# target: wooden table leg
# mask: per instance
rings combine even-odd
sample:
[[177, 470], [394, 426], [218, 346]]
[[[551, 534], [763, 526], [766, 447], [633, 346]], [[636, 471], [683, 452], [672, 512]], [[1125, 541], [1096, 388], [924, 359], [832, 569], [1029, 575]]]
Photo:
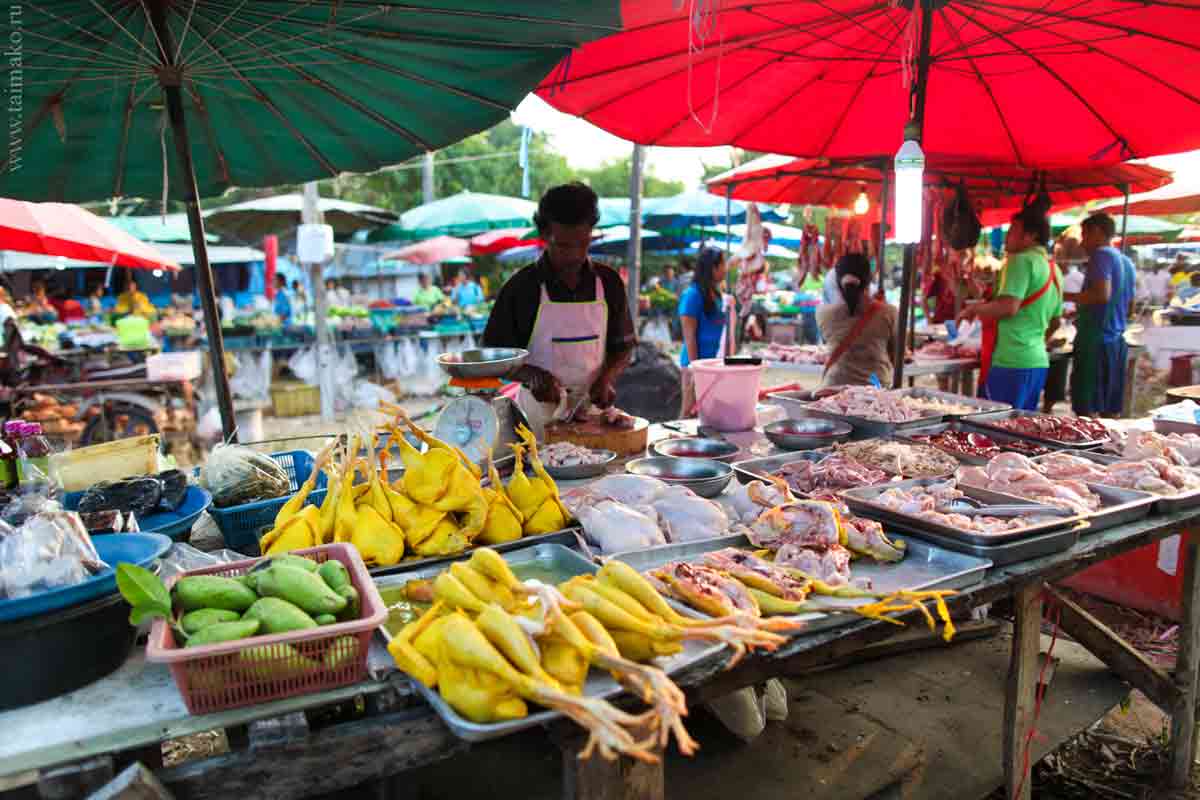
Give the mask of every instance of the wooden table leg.
[[563, 800], [665, 800], [665, 780], [664, 769], [661, 759], [666, 756], [661, 748], [656, 748], [655, 753], [660, 759], [659, 763], [650, 764], [625, 757], [609, 761], [594, 753], [587, 759], [578, 758], [586, 738], [565, 724], [550, 727], [551, 737], [561, 749], [563, 773]]
[[1197, 579], [1197, 558], [1200, 553], [1200, 537], [1190, 534], [1184, 534], [1185, 571], [1182, 592], [1183, 628], [1181, 632], [1174, 676], [1175, 683], [1180, 691], [1180, 696], [1172, 712], [1170, 787], [1182, 789], [1190, 785], [1191, 768], [1196, 756], [1196, 706], [1198, 663], [1200, 659], [1200, 623], [1196, 616], [1200, 613], [1200, 583]]
[[1010, 663], [1006, 688], [1003, 746], [1003, 763], [1007, 799], [1012, 800], [1031, 800], [1031, 763], [1027, 764], [1025, 760], [1026, 747], [1033, 722], [1038, 677], [1037, 673], [1042, 614], [1042, 583], [1040, 581], [1017, 589], [1014, 596], [1015, 618]]

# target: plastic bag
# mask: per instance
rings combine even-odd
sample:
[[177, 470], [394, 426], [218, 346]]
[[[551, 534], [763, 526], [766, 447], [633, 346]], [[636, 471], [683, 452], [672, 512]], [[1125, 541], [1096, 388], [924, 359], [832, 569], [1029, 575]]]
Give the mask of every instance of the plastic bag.
[[236, 397], [247, 400], [265, 401], [269, 399], [270, 388], [273, 366], [271, 350], [265, 350], [256, 358], [247, 356], [243, 357], [236, 373], [229, 380], [231, 390]]
[[296, 377], [309, 386], [315, 386], [319, 384], [317, 359], [315, 349], [308, 348], [297, 351], [288, 361], [288, 367]]
[[357, 384], [354, 389], [352, 404], [355, 408], [366, 409], [377, 409], [381, 401], [391, 404], [395, 403], [397, 398], [394, 393], [385, 388], [373, 383], [364, 381]]
[[15, 527], [22, 526], [30, 517], [43, 512], [56, 512], [61, 511], [61, 505], [55, 500], [42, 493], [22, 493], [5, 506], [0, 516], [0, 522]]
[[214, 506], [226, 507], [284, 496], [292, 492], [291, 483], [283, 467], [268, 456], [241, 445], [219, 444], [212, 451], [200, 474], [200, 484], [212, 493]]
[[161, 561], [159, 577], [165, 582], [171, 577], [190, 571], [206, 567], [243, 560], [247, 558], [244, 554], [228, 549], [223, 549], [210, 552], [205, 552], [185, 543], [175, 543]]
[[24, 597], [47, 590], [77, 584], [110, 567], [100, 559], [78, 515], [73, 512], [48, 511], [31, 516], [18, 528], [0, 522], [0, 597], [7, 599]]
[[398, 350], [398, 343], [384, 342], [375, 345], [374, 352], [376, 363], [383, 377], [388, 380], [397, 380], [401, 375], [401, 362]]
[[663, 317], [656, 317], [648, 322], [643, 334], [642, 340], [661, 343], [667, 346], [672, 344], [669, 326]]
[[157, 510], [162, 499], [163, 483], [153, 476], [139, 476], [116, 481], [99, 483], [85, 491], [79, 502], [78, 511], [85, 513], [109, 510], [130, 510], [141, 518]]
[[411, 377], [415, 375], [421, 364], [421, 360], [415, 340], [409, 338], [405, 338], [399, 343], [397, 348], [401, 362], [400, 369], [402, 377]]

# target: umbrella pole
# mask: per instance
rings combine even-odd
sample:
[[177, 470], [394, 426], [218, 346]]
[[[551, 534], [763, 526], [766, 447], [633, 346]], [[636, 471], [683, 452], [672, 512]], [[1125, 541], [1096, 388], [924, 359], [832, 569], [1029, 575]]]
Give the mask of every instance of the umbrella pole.
[[[922, 140], [927, 85], [930, 63], [933, 0], [920, 0], [913, 8], [912, 13], [916, 14], [918, 5], [922, 12], [919, 54], [917, 58], [917, 75], [911, 91], [910, 106], [910, 118], [905, 135], [906, 140], [910, 139], [920, 144]], [[914, 285], [915, 244], [904, 244], [903, 274], [896, 334], [894, 341], [893, 360], [893, 388], [900, 388], [903, 384], [904, 360], [906, 354], [909, 331], [909, 317]]]
[[889, 175], [888, 166], [885, 160], [881, 166], [880, 213], [881, 217], [877, 264], [879, 292], [883, 292], [885, 286], [886, 260], [887, 220], [889, 204]]
[[629, 281], [627, 288], [628, 304], [635, 331], [638, 330], [637, 320], [639, 311], [641, 256], [641, 214], [643, 182], [644, 146], [634, 143], [631, 159], [631, 172], [629, 189], [630, 195], [630, 232], [627, 244], [627, 254]]
[[225, 353], [212, 272], [208, 257], [204, 227], [199, 205], [198, 191], [179, 84], [171, 85], [164, 83], [163, 88], [166, 96], [168, 113], [185, 190], [187, 214], [202, 307], [204, 315], [219, 409], [225, 442], [237, 442], [237, 432], [231, 392], [225, 365]]
[[1121, 238], [1122, 243], [1121, 248], [1122, 254], [1128, 254], [1127, 231], [1129, 201], [1129, 186], [1126, 184], [1121, 187], [1123, 191], [1124, 198], [1122, 215]]

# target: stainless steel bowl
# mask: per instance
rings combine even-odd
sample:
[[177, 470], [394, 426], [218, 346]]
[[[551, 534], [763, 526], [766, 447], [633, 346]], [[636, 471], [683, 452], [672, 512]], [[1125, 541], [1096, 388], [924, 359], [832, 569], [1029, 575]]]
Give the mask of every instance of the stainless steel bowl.
[[804, 450], [825, 447], [838, 442], [846, 441], [853, 432], [852, 426], [843, 422], [814, 417], [787, 418], [768, 424], [763, 430], [766, 437], [778, 447], [789, 450]]
[[545, 466], [547, 472], [554, 480], [579, 480], [598, 476], [604, 473], [617, 456], [615, 452], [607, 450], [593, 451], [606, 457], [598, 463], [565, 466]]
[[629, 462], [626, 467], [627, 471], [633, 474], [656, 478], [670, 484], [686, 486], [700, 496], [710, 498], [719, 495], [732, 480], [733, 471], [729, 464], [709, 459], [657, 456], [639, 459]]
[[725, 440], [702, 438], [674, 438], [655, 442], [652, 446], [652, 450], [660, 456], [679, 458], [696, 458], [727, 462], [731, 462], [740, 451], [739, 447]]
[[524, 364], [529, 355], [527, 350], [515, 348], [484, 348], [443, 354], [437, 357], [437, 364], [452, 377], [466, 379], [501, 377]]

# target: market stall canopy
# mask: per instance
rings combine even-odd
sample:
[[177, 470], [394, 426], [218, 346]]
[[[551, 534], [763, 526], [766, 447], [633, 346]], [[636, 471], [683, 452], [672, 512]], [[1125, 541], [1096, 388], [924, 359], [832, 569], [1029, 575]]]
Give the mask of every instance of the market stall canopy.
[[419, 240], [441, 235], [458, 236], [472, 236], [491, 230], [513, 228], [528, 228], [532, 226], [537, 204], [526, 199], [465, 191], [408, 210], [401, 215], [398, 225], [387, 229], [396, 239]]
[[[600, 219], [596, 227], [605, 228], [620, 225], [628, 225], [630, 220], [631, 206], [630, 197], [600, 197], [599, 202]], [[645, 203], [650, 200], [646, 197], [643, 201], [643, 214], [645, 209]]]
[[[626, 253], [631, 233], [630, 226], [615, 226], [604, 229], [599, 237], [594, 238], [589, 248], [589, 255], [621, 255]], [[641, 229], [641, 239], [644, 243], [643, 250], [655, 250], [655, 241], [662, 238], [659, 233], [652, 230]]]
[[438, 236], [397, 250], [388, 252], [382, 256], [382, 260], [393, 260], [425, 265], [445, 262], [451, 259], [466, 257], [469, 253], [469, 244], [468, 240], [447, 236]]
[[140, 269], [178, 271], [179, 265], [154, 247], [113, 226], [100, 217], [76, 205], [60, 203], [35, 203], [0, 197], [0, 249], [49, 256], [57, 256], [91, 263]]
[[[1142, 215], [1157, 216], [1193, 214], [1200, 213], [1200, 151], [1146, 159], [1147, 164], [1175, 171], [1176, 179], [1172, 184], [1141, 194], [1135, 194], [1130, 198], [1129, 213]], [[1120, 213], [1124, 203], [1105, 206], [1103, 210], [1111, 214]]]
[[[987, 164], [971, 159], [926, 153], [925, 178], [927, 185], [950, 187], [964, 182], [971, 199], [986, 224], [1001, 224], [1019, 209], [1032, 188], [1043, 180], [1055, 208], [1070, 208], [1098, 199], [1121, 196], [1125, 190], [1142, 193], [1171, 183], [1171, 172], [1144, 164], [1089, 165], [1080, 167], [1039, 170], [1010, 165]], [[735, 198], [763, 202], [851, 208], [864, 191], [873, 205], [877, 204], [883, 170], [891, 168], [890, 160], [877, 162], [834, 162], [818, 159], [796, 159], [788, 156], [768, 155], [709, 179], [710, 190], [721, 195], [728, 189]]]
[[[166, 215], [113, 216], [104, 218], [108, 222], [144, 242], [161, 243], [191, 243], [190, 232], [185, 213], [174, 213]], [[206, 234], [206, 241], [215, 243], [220, 237], [214, 234]]]
[[[303, 194], [296, 193], [266, 197], [207, 210], [204, 214], [206, 226], [230, 238], [244, 242], [258, 241], [267, 235], [289, 232], [300, 224], [303, 205]], [[335, 234], [345, 235], [361, 229], [377, 228], [394, 222], [399, 218], [396, 213], [382, 208], [331, 198], [320, 198], [318, 208], [324, 217], [325, 223], [333, 227]]]
[[[176, 160], [163, 157], [174, 148], [158, 84], [182, 83], [199, 196], [211, 198], [232, 187], [275, 186], [376, 170], [455, 142], [501, 121], [573, 46], [621, 28], [617, 0], [504, 0], [422, 0], [416, 4], [383, 0], [362, 4], [323, 0], [300, 4], [278, 0], [243, 3], [193, 2], [79, 3], [74, 0], [44, 0], [26, 5], [22, 24], [29, 41], [23, 51], [21, 148], [6, 148], [0, 159], [0, 195], [34, 199], [82, 201], [121, 196], [161, 197], [165, 186], [171, 196], [186, 200], [187, 183]], [[157, 42], [165, 28], [174, 46]]]
[[[642, 205], [643, 210], [642, 217], [644, 224], [661, 231], [678, 231], [692, 228], [741, 223], [745, 222], [749, 204], [739, 201], [728, 202], [724, 196], [718, 196], [702, 189], [696, 189], [669, 197], [644, 199]], [[761, 214], [763, 221], [785, 221], [789, 218], [771, 209], [761, 208]]]
[[[108, 267], [107, 262], [84, 259], [74, 259], [9, 251], [0, 251], [0, 271], [82, 269], [89, 268]], [[209, 261], [213, 264], [237, 264], [261, 262], [265, 257], [263, 252], [253, 248], [238, 246], [217, 246], [208, 247]], [[194, 267], [194, 253], [190, 245], [174, 243], [159, 243], [154, 246], [167, 258], [175, 261], [184, 268]]]
[[929, 4], [930, 39], [923, 147], [926, 151], [996, 163], [1047, 166], [1084, 163], [1102, 164], [1200, 148], [1200, 71], [1190, 68], [1200, 47], [1200, 4], [1114, 0], [941, 0], [931, 3], [830, 0], [823, 2], [732, 0], [710, 4], [680, 3], [676, 0], [625, 2], [625, 30], [580, 47], [541, 83], [537, 94], [558, 110], [579, 116], [620, 137], [646, 145], [696, 146], [733, 145], [759, 151], [838, 160], [896, 153], [910, 115], [910, 84], [915, 80], [919, 10]]
[[498, 253], [517, 247], [526, 246], [530, 244], [540, 244], [536, 230], [531, 228], [510, 228], [490, 231], [472, 237], [469, 242], [471, 255], [486, 255]]

